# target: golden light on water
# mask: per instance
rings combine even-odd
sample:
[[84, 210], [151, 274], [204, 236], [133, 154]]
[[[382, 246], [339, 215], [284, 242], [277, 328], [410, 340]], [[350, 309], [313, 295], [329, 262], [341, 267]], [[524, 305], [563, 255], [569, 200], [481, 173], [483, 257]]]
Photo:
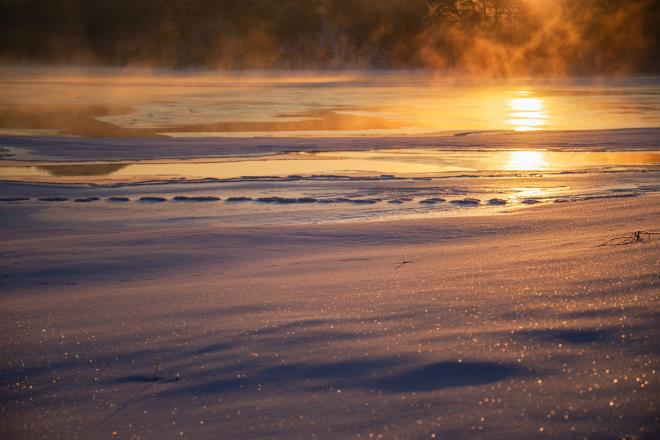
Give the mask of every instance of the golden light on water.
[[530, 92], [523, 90], [516, 93], [521, 96], [509, 100], [508, 105], [510, 112], [506, 123], [512, 126], [514, 131], [530, 131], [537, 130], [546, 125], [547, 115], [545, 111], [545, 105], [543, 99], [534, 97], [529, 97]]
[[494, 171], [530, 171], [559, 172], [563, 171], [660, 165], [660, 152], [650, 151], [620, 152], [604, 151], [598, 152], [576, 151], [531, 150], [457, 151], [429, 149], [392, 148], [379, 150], [305, 153], [285, 153], [256, 158], [251, 156], [181, 160], [145, 160], [134, 162], [76, 162], [36, 165], [30, 162], [0, 164], [0, 178], [4, 180], [37, 182], [86, 183], [129, 182], [171, 178], [192, 178], [239, 179], [246, 176], [332, 175], [372, 175], [391, 174], [401, 176], [427, 176], [451, 173], [476, 173], [483, 172], [490, 174]]
[[510, 170], [534, 170], [546, 168], [548, 164], [545, 159], [543, 152], [535, 151], [514, 151], [509, 153], [509, 159], [505, 167]]

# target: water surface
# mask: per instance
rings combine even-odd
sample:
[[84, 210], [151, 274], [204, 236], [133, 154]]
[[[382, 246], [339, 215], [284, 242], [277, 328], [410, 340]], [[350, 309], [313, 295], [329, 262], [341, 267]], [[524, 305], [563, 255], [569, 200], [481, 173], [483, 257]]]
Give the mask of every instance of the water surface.
[[261, 73], [185, 73], [168, 71], [152, 72], [99, 70], [79, 72], [66, 70], [28, 71], [4, 70], [0, 72], [0, 128], [11, 133], [50, 133], [54, 130], [64, 134], [92, 136], [244, 136], [267, 135], [289, 136], [384, 135], [416, 135], [451, 131], [492, 130], [532, 131], [537, 130], [589, 130], [623, 128], [660, 127], [660, 81], [657, 77], [607, 78], [473, 80], [441, 78], [425, 72]]
[[148, 161], [117, 163], [70, 163], [0, 166], [0, 177], [10, 180], [35, 181], [57, 183], [123, 183], [160, 180], [203, 179], [235, 179], [257, 177], [304, 178], [315, 177], [356, 177], [360, 176], [388, 178], [401, 177], [430, 177], [471, 174], [542, 171], [546, 172], [609, 171], [617, 170], [621, 171], [637, 167], [660, 166], [660, 152], [648, 151], [620, 152], [588, 152], [531, 150], [527, 151], [459, 151], [412, 149], [388, 149], [384, 150], [280, 154], [257, 157], [241, 157], [200, 160]]
[[148, 215], [164, 222], [200, 219], [238, 225], [253, 224], [372, 220], [426, 216], [496, 213], [543, 203], [568, 202], [607, 197], [634, 197], [660, 190], [660, 81], [659, 77], [477, 80], [449, 79], [422, 72], [325, 72], [235, 73], [159, 71], [0, 69], [0, 196], [3, 209], [34, 209], [51, 213], [70, 211], [120, 216], [135, 221]]

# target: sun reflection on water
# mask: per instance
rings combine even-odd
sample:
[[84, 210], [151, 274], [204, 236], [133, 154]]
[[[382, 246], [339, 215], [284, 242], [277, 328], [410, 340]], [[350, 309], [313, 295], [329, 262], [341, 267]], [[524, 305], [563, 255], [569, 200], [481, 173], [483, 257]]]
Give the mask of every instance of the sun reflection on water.
[[547, 168], [548, 164], [544, 157], [544, 153], [540, 151], [511, 151], [509, 155], [508, 161], [505, 168], [511, 170], [539, 170]]
[[518, 92], [519, 97], [513, 98], [508, 101], [508, 107], [510, 111], [506, 123], [512, 126], [514, 131], [530, 131], [537, 130], [546, 125], [547, 115], [543, 99], [529, 96], [530, 92], [524, 90]]

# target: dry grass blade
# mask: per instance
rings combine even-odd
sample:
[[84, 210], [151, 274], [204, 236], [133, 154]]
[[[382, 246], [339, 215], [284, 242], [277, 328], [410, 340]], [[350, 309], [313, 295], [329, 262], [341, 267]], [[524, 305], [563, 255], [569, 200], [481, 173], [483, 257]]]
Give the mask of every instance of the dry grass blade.
[[656, 237], [660, 236], [660, 232], [650, 231], [636, 231], [624, 236], [620, 236], [612, 238], [601, 244], [600, 246], [613, 246], [626, 245], [635, 243], [652, 241]]
[[396, 269], [398, 269], [407, 264], [415, 263], [417, 261], [415, 260], [409, 260], [406, 258], [405, 251], [402, 251], [402, 257], [401, 261], [397, 264]]

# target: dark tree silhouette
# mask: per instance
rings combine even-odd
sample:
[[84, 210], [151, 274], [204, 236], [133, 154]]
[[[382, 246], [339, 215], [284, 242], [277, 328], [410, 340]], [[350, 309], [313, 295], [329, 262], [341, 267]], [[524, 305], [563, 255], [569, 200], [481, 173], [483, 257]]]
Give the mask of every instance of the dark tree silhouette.
[[0, 63], [23, 62], [168, 67], [270, 68], [428, 67], [451, 70], [505, 74], [523, 70], [544, 72], [557, 70], [561, 73], [648, 72], [660, 71], [658, 58], [660, 18], [656, 0], [594, 0], [543, 2], [526, 0], [124, 0], [0, 0]]

